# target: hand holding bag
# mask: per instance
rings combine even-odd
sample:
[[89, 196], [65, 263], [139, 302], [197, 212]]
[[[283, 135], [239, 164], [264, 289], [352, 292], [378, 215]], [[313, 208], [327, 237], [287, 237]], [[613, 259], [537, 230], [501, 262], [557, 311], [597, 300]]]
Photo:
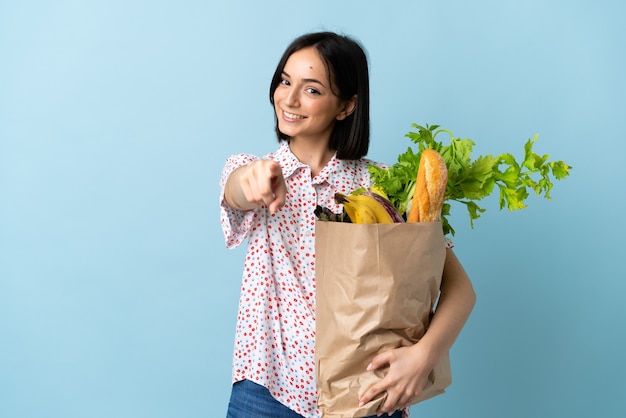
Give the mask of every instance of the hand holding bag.
[[[387, 370], [366, 371], [367, 365], [376, 354], [386, 350], [415, 344], [425, 333], [438, 297], [446, 254], [445, 242], [441, 222], [377, 224], [357, 224], [322, 221], [316, 221], [316, 339], [315, 352], [318, 405], [323, 417], [363, 417], [376, 414], [387, 395], [383, 394], [359, 408], [359, 399], [373, 384], [383, 379]], [[413, 404], [442, 393], [451, 382], [451, 373], [448, 353], [446, 353], [429, 376], [428, 383], [419, 396], [412, 400]]]

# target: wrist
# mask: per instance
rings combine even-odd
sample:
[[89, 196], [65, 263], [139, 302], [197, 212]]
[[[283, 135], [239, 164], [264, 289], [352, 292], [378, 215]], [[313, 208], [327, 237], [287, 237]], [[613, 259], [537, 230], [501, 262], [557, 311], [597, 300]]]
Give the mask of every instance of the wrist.
[[444, 353], [444, 348], [434, 342], [432, 338], [428, 338], [425, 334], [424, 337], [411, 347], [414, 353], [420, 353], [418, 355], [422, 357], [425, 363], [429, 365], [430, 368], [434, 368], [434, 367], [438, 362], [441, 357]]

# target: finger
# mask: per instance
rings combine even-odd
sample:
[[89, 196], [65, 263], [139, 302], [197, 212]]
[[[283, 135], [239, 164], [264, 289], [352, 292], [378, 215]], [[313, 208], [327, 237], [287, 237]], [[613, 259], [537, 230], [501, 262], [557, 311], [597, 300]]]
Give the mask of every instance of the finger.
[[378, 409], [377, 413], [382, 414], [386, 414], [390, 415], [394, 413], [398, 408], [398, 396], [388, 389], [386, 398], [382, 405]]
[[392, 415], [396, 411], [402, 409], [404, 404], [403, 400], [392, 392], [392, 391], [387, 390], [387, 396], [384, 403], [382, 404], [377, 412], [382, 414], [387, 413], [385, 414]]
[[284, 200], [275, 199], [274, 201], [270, 203], [269, 208], [270, 212], [272, 215], [276, 213], [283, 205], [284, 207]]
[[251, 165], [250, 181], [250, 201], [259, 204], [264, 204], [269, 207], [275, 199], [275, 195], [273, 189], [273, 184], [278, 176], [282, 177], [282, 173], [278, 164], [270, 161], [259, 161], [255, 164]]
[[267, 185], [267, 181], [256, 177], [252, 177], [246, 181], [245, 185], [244, 194], [247, 201], [253, 204], [258, 205], [270, 202], [271, 201], [268, 197], [271, 193], [271, 188]]
[[272, 191], [274, 199], [270, 204], [270, 212], [273, 214], [285, 204], [286, 198], [287, 189], [285, 181], [279, 166], [279, 172], [273, 177], [272, 182]]
[[371, 371], [376, 370], [382, 367], [390, 364], [392, 355], [392, 351], [390, 350], [381, 353], [373, 357], [371, 361], [368, 365], [366, 370]]
[[280, 200], [284, 202], [286, 197], [287, 189], [286, 185], [285, 180], [281, 172], [281, 174], [274, 179], [272, 187], [274, 195], [275, 195], [276, 199]]
[[390, 386], [387, 390], [387, 397], [384, 402], [380, 409], [390, 414], [398, 410], [402, 410], [407, 408], [411, 405], [412, 401], [419, 393], [414, 393], [406, 389], [402, 390], [398, 387], [392, 387]]
[[241, 181], [241, 191], [245, 200], [250, 203], [255, 204], [259, 204], [257, 193], [255, 192], [256, 188], [256, 179], [244, 177]]
[[[383, 392], [387, 389], [389, 385], [387, 381], [389, 379], [383, 379], [376, 383], [369, 388], [363, 395], [360, 400], [361, 406], [369, 402], [379, 394]], [[368, 365], [366, 371], [373, 371], [378, 369], [389, 364], [391, 354], [390, 351], [386, 351], [377, 355], [373, 357], [371, 361]]]
[[375, 398], [380, 394], [385, 392], [387, 388], [387, 385], [384, 379], [379, 382], [371, 386], [362, 396], [359, 401], [359, 406], [362, 406], [368, 403]]

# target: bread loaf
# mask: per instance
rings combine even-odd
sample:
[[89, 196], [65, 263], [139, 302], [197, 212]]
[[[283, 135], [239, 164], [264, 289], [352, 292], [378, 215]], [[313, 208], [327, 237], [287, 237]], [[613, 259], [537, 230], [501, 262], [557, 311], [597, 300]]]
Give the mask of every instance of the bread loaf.
[[407, 217], [407, 222], [433, 222], [441, 220], [441, 211], [444, 201], [448, 177], [448, 172], [445, 162], [439, 153], [432, 149], [425, 149], [422, 153], [418, 169], [415, 190], [409, 213]]

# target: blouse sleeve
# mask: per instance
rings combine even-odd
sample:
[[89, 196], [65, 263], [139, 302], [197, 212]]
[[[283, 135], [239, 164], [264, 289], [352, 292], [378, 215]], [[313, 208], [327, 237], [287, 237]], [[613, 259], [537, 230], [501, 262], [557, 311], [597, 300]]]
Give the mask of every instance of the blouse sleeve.
[[219, 198], [220, 210], [220, 220], [225, 240], [226, 247], [230, 249], [235, 248], [241, 244], [248, 236], [254, 217], [254, 211], [244, 211], [230, 207], [225, 200], [224, 191], [227, 179], [234, 170], [249, 163], [258, 159], [258, 157], [247, 154], [235, 154], [227, 159], [220, 178], [220, 194]]

